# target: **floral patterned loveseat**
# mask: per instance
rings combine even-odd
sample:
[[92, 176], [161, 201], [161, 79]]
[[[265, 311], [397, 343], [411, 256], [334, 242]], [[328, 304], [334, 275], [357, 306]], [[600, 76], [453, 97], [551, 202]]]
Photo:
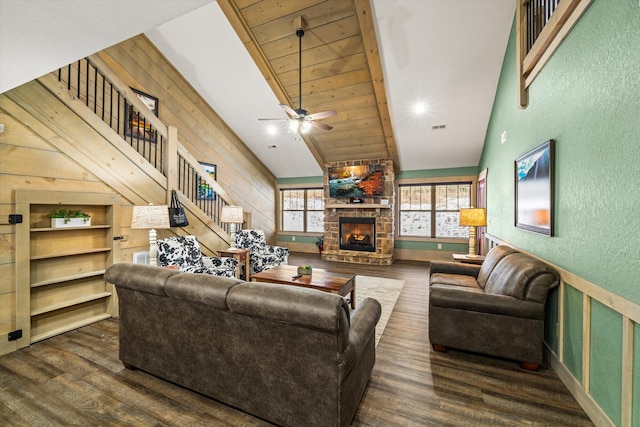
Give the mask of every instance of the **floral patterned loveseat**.
[[228, 257], [211, 257], [203, 256], [198, 242], [195, 236], [178, 236], [161, 239], [157, 241], [158, 253], [158, 266], [162, 267], [173, 266], [177, 266], [179, 271], [195, 273], [203, 273], [218, 276], [234, 278], [236, 275], [236, 270], [238, 263], [236, 259]]
[[288, 264], [289, 249], [285, 247], [267, 245], [264, 231], [255, 229], [249, 229], [236, 231], [235, 236], [235, 245], [236, 247], [250, 250], [250, 275], [284, 264]]

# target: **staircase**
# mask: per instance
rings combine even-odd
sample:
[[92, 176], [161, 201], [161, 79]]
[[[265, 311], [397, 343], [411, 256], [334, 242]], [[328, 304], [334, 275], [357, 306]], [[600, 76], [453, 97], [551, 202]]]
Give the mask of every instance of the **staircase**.
[[127, 87], [102, 59], [94, 55], [62, 68], [36, 80], [98, 134], [97, 139], [109, 143], [111, 147], [90, 148], [83, 147], [87, 154], [105, 170], [121, 167], [122, 162], [134, 164], [138, 170], [133, 173], [145, 178], [136, 179], [118, 172], [115, 185], [106, 181], [134, 204], [170, 204], [171, 189], [175, 189], [188, 214], [190, 225], [180, 230], [177, 234], [197, 234], [204, 246], [211, 250], [230, 243], [229, 224], [219, 222], [222, 207], [235, 204], [230, 196], [203, 168], [179, 141], [177, 128], [165, 125], [150, 109], [148, 104], [153, 107], [153, 98]]

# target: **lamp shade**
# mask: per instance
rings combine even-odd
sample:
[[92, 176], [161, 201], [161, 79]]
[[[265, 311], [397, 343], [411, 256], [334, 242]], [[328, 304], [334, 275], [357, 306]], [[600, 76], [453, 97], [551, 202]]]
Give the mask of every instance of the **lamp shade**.
[[460, 211], [459, 226], [486, 226], [486, 209], [482, 208], [461, 208]]
[[221, 213], [220, 222], [225, 223], [242, 223], [244, 219], [243, 218], [243, 208], [240, 206], [229, 205], [222, 207]]
[[165, 229], [170, 228], [170, 225], [167, 205], [145, 205], [141, 206], [133, 206], [132, 222], [131, 229]]

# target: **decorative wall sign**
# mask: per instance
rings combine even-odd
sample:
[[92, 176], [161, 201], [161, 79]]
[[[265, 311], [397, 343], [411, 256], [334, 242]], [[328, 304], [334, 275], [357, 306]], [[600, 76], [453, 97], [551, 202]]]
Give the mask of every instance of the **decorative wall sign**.
[[[128, 112], [127, 125], [125, 129], [125, 136], [130, 136], [134, 138], [155, 143], [157, 140], [157, 130], [153, 129], [150, 123], [136, 111], [132, 105], [126, 104]], [[142, 102], [149, 108], [154, 115], [158, 116], [158, 98], [151, 96], [135, 89], [131, 88]]]
[[553, 236], [554, 192], [554, 140], [550, 140], [515, 160], [515, 226], [519, 228], [549, 236]]
[[[204, 179], [200, 179], [197, 188], [197, 200], [215, 200], [216, 196], [215, 192], [211, 186]], [[215, 180], [217, 179], [217, 165], [203, 162], [200, 162], [205, 171], [209, 176]]]

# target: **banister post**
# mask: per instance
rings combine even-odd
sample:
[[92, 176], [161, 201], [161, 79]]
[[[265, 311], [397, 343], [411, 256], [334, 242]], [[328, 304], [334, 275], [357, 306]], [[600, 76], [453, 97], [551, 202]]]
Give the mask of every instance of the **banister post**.
[[178, 184], [178, 171], [179, 167], [178, 162], [178, 137], [177, 128], [174, 126], [167, 126], [167, 135], [166, 152], [164, 158], [166, 163], [163, 168], [166, 172], [167, 182], [167, 188], [166, 203], [170, 205], [171, 199], [171, 190], [177, 188]]

